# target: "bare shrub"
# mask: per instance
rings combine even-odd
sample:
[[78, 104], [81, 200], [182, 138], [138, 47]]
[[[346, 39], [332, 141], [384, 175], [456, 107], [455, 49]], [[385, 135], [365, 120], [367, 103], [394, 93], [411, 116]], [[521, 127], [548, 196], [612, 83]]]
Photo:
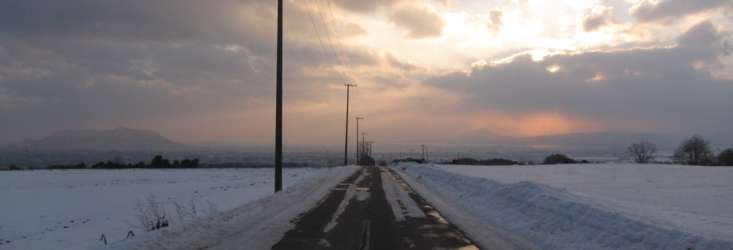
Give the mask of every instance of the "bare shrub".
[[143, 229], [147, 231], [152, 231], [167, 227], [168, 227], [169, 223], [166, 214], [165, 210], [160, 203], [159, 203], [154, 195], [149, 195], [145, 202], [138, 201], [136, 206], [138, 222]]
[[207, 210], [207, 214], [208, 216], [212, 216], [218, 213], [219, 211], [217, 205], [212, 202], [207, 200], [208, 209]]
[[634, 162], [639, 163], [649, 163], [655, 159], [655, 155], [657, 151], [657, 146], [653, 143], [644, 141], [630, 145], [627, 149], [627, 152]]

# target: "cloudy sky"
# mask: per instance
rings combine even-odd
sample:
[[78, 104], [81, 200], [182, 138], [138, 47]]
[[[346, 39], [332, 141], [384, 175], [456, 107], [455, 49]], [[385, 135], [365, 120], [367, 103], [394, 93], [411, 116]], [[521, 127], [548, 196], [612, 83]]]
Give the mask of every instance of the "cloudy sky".
[[[709, 134], [730, 133], [733, 115], [733, 2], [726, 0], [418, 0], [286, 0], [285, 86], [286, 144], [337, 144], [342, 142], [346, 81], [359, 85], [352, 93], [352, 113], [366, 117], [363, 126], [376, 141], [393, 142], [468, 140], [489, 140], [494, 136], [531, 136], [583, 132], [640, 132], [684, 134], [696, 133]], [[8, 0], [0, 2], [0, 143], [40, 137], [61, 129], [150, 128], [179, 141], [260, 144], [272, 144], [274, 117], [275, 0], [159, 0], [137, 1], [109, 0]]]

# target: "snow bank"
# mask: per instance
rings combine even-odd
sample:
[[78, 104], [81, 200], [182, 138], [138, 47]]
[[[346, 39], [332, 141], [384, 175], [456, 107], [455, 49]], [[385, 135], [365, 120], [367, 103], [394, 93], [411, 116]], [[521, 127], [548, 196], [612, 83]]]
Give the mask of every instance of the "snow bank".
[[727, 240], [733, 239], [733, 177], [733, 168], [725, 167], [709, 167], [644, 164], [586, 164], [578, 165], [535, 166], [440, 166], [446, 171], [468, 176], [481, 177], [507, 184], [528, 181], [566, 190], [568, 192], [583, 198], [585, 203], [620, 212], [629, 217], [674, 230], [716, 239]]
[[[540, 249], [684, 249], [691, 247], [698, 249], [733, 249], [733, 242], [693, 234], [654, 223], [650, 220], [643, 220], [595, 202], [596, 200], [533, 181], [501, 182], [490, 180], [491, 174], [481, 175], [482, 171], [494, 167], [471, 166], [471, 171], [463, 170], [483, 177], [473, 177], [449, 172], [455, 171], [452, 166], [439, 167], [419, 165], [399, 165], [406, 174], [445, 200], [456, 205], [485, 224], [494, 225], [526, 239]], [[604, 186], [603, 181], [611, 181], [611, 178], [598, 177], [575, 180], [590, 185]], [[548, 175], [554, 171], [552, 166], [537, 166]], [[657, 174], [665, 175], [661, 168]], [[527, 174], [516, 178], [528, 178]], [[715, 204], [699, 206], [715, 206]], [[507, 168], [520, 168], [513, 166]]]
[[169, 249], [269, 249], [289, 230], [293, 227], [291, 220], [300, 214], [315, 206], [332, 188], [356, 171], [359, 167], [353, 166], [326, 169], [318, 178], [311, 178], [278, 193], [207, 218], [203, 218], [187, 224], [158, 231], [131, 241], [125, 241], [115, 244], [111, 249], [137, 249], [141, 250], [152, 249], [158, 250]]
[[[0, 172], [0, 195], [2, 202], [0, 209], [0, 249], [82, 249], [105, 246], [99, 239], [102, 233], [112, 243], [125, 240], [128, 231], [133, 230], [137, 238], [147, 235], [139, 226], [136, 207], [139, 201], [144, 203], [152, 194], [165, 210], [172, 225], [178, 225], [188, 221], [178, 221], [174, 202], [190, 208], [192, 203], [197, 207], [199, 217], [227, 210], [272, 194], [272, 182], [273, 174], [271, 169], [218, 169], [138, 170], [60, 170], [6, 171]], [[316, 179], [332, 171], [325, 169], [284, 169], [284, 182], [287, 186]]]
[[[465, 211], [460, 203], [456, 203], [454, 198], [449, 195], [440, 195], [435, 193], [411, 176], [402, 171], [396, 171], [417, 193], [424, 198], [446, 218], [453, 224], [457, 226], [475, 243], [485, 249], [500, 249], [511, 250], [534, 249], [536, 247], [525, 239], [495, 226], [495, 225], [483, 222], [473, 215]], [[422, 178], [419, 174], [418, 177]]]

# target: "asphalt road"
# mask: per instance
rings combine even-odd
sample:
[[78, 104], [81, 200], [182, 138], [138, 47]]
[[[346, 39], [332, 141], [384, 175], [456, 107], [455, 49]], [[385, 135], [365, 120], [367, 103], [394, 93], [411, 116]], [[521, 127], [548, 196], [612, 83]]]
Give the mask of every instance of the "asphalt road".
[[318, 206], [294, 219], [295, 228], [287, 232], [284, 236], [272, 249], [337, 249], [341, 250], [356, 249], [362, 250], [371, 249], [387, 250], [392, 249], [478, 249], [463, 232], [445, 219], [434, 208], [395, 173], [385, 167], [364, 167], [362, 171], [358, 171], [331, 191]]

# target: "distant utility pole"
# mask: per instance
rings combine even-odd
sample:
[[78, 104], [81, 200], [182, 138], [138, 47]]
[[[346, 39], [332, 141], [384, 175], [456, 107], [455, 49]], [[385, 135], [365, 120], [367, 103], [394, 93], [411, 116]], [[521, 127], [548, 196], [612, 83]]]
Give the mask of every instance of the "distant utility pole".
[[[365, 135], [368, 133], [362, 132], [361, 135], [362, 139], [360, 143], [361, 153], [360, 157], [364, 156], [366, 151], [366, 146], [365, 141], [366, 143]], [[358, 138], [358, 135], [357, 136]]]
[[427, 146], [425, 145], [421, 145], [422, 154], [422, 158], [424, 162], [427, 162], [428, 158], [427, 160]]
[[363, 149], [367, 148], [365, 146], [366, 138], [365, 140], [365, 135], [368, 133], [364, 132], [363, 132], [361, 133], [362, 137], [362, 149]]
[[356, 123], [356, 158], [357, 164], [359, 161], [361, 150], [362, 149], [359, 143], [359, 121], [365, 119], [362, 117], [355, 117]]
[[276, 114], [275, 149], [275, 172], [274, 191], [278, 192], [282, 190], [282, 148], [283, 136], [282, 132], [283, 120], [283, 88], [282, 84], [283, 76], [282, 78], [283, 70], [282, 71], [283, 63], [282, 55], [283, 51], [283, 0], [278, 0], [277, 13], [278, 11], [277, 37], [277, 56], [276, 79]]
[[372, 157], [372, 156], [373, 150], [372, 152], [373, 144], [376, 142], [372, 141], [364, 141], [364, 149], [365, 155], [369, 155], [367, 156]]
[[356, 160], [358, 165], [358, 163], [360, 158], [361, 148], [359, 142], [359, 121], [365, 119], [362, 117], [355, 117], [356, 121]]
[[345, 84], [347, 91], [346, 113], [346, 119], [345, 138], [345, 142], [344, 161], [344, 165], [348, 165], [348, 138], [349, 118], [349, 109], [350, 89], [352, 87], [357, 87], [357, 85], [353, 84]]

